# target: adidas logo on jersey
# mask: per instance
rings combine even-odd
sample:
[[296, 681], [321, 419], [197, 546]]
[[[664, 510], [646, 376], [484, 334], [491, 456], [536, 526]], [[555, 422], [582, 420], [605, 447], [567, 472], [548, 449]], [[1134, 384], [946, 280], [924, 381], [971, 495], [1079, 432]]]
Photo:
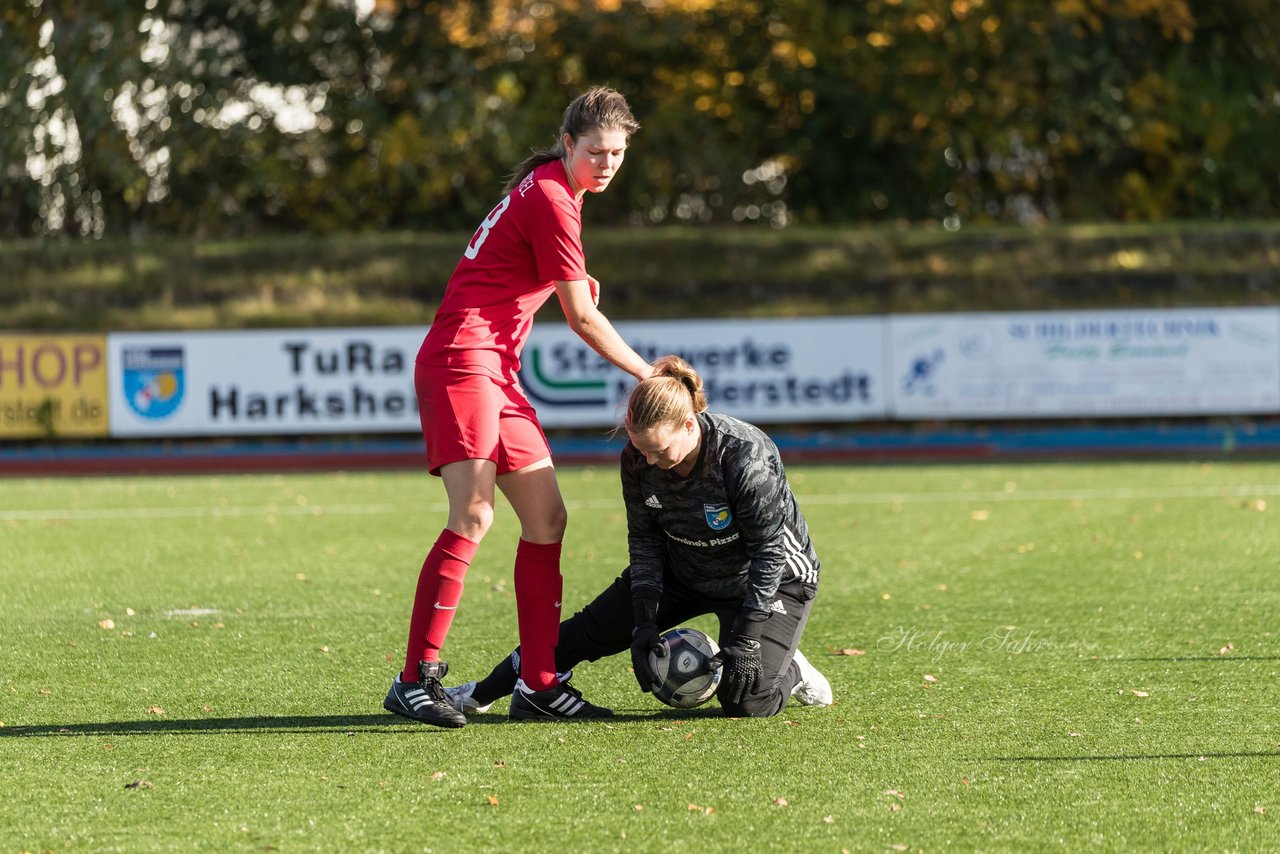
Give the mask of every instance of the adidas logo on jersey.
[[662, 509], [662, 505], [655, 494], [651, 494], [644, 502], [646, 506], [655, 509]]
[[770, 606], [770, 611], [785, 615], [788, 613], [785, 608], [782, 601], [779, 599], [775, 599]]

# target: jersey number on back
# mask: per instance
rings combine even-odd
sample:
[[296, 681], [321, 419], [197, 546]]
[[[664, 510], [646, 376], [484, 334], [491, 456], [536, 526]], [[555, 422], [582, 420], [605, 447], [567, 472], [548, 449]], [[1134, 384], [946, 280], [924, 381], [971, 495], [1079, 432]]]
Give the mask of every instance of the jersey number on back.
[[476, 258], [490, 231], [496, 224], [510, 203], [512, 197], [508, 195], [495, 207], [483, 221], [464, 252], [465, 258], [472, 260]]

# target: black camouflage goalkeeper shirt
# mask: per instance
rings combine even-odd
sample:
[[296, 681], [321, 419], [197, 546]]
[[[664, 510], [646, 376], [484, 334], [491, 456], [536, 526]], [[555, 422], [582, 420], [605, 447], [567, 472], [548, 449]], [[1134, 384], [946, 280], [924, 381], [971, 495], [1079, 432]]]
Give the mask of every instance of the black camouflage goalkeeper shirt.
[[702, 450], [688, 477], [650, 465], [630, 442], [621, 454], [621, 479], [627, 514], [632, 588], [662, 591], [664, 567], [691, 588], [718, 599], [742, 599], [743, 616], [756, 620], [766, 618], [780, 584], [793, 579], [816, 585], [820, 566], [804, 519], [792, 494], [776, 444], [757, 427], [726, 415], [704, 412], [698, 415], [702, 436]]

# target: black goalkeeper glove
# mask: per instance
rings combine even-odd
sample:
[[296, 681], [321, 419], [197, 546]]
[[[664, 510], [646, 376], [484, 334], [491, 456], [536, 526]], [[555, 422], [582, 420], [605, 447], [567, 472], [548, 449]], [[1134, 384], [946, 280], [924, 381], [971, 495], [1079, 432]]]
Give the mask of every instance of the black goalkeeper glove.
[[727, 644], [707, 662], [707, 671], [712, 672], [722, 665], [724, 669], [720, 692], [724, 699], [735, 704], [740, 704], [758, 689], [763, 673], [761, 658], [761, 645], [759, 638], [764, 626], [764, 622], [752, 622], [740, 619], [735, 622], [733, 635]]
[[631, 654], [633, 670], [640, 689], [646, 692], [654, 692], [660, 685], [660, 681], [651, 664], [650, 659], [651, 654], [659, 658], [666, 658], [669, 652], [666, 643], [661, 637], [656, 624], [657, 600], [651, 597], [633, 597], [635, 616]]

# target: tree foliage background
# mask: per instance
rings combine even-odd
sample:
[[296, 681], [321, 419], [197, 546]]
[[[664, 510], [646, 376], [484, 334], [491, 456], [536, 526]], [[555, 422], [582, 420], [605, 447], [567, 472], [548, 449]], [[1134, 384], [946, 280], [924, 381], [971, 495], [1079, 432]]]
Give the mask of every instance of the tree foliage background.
[[0, 9], [0, 236], [184, 234], [207, 237], [274, 231], [470, 228], [495, 202], [507, 172], [532, 148], [552, 143], [564, 105], [584, 87], [602, 82], [625, 92], [643, 126], [614, 188], [587, 206], [592, 219], [616, 223], [755, 223], [765, 226], [931, 219], [953, 230], [977, 223], [1273, 217], [1280, 209], [1280, 6], [1267, 0], [561, 0], [430, 2], [415, 0], [17, 0]]

